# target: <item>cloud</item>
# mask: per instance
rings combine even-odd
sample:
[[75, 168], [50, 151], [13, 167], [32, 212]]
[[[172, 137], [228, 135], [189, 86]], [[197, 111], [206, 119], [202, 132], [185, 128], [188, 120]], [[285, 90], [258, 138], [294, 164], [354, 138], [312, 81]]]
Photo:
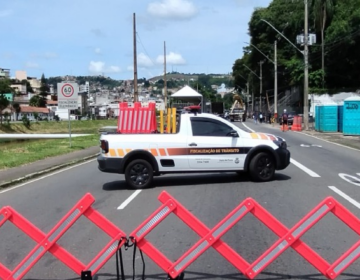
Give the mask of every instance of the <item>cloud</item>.
[[111, 66], [107, 67], [105, 63], [101, 61], [91, 61], [89, 65], [89, 72], [90, 72], [94, 74], [111, 73], [117, 73], [121, 72], [121, 71], [120, 67], [116, 66]]
[[0, 18], [5, 17], [7, 17], [13, 14], [13, 11], [11, 10], [0, 10]]
[[106, 73], [117, 73], [121, 72], [121, 71], [120, 67], [116, 66], [110, 66], [109, 68], [108, 66]]
[[91, 34], [92, 32], [95, 36], [104, 38], [105, 36], [106, 38], [106, 35], [102, 30], [98, 29], [91, 29]]
[[179, 20], [184, 19], [188, 19], [193, 17], [197, 14], [198, 10], [192, 2], [185, 0], [163, 0], [160, 2], [153, 2], [148, 5], [147, 12], [152, 16], [161, 18], [172, 19], [177, 19]]
[[[177, 65], [182, 65], [186, 64], [186, 63], [185, 59], [181, 56], [182, 55], [177, 53], [171, 52], [170, 53], [166, 55], [166, 61], [168, 64]], [[163, 55], [159, 55], [156, 60], [156, 63], [161, 64], [165, 63], [164, 62], [164, 57]]]
[[33, 62], [26, 62], [25, 67], [28, 68], [39, 68], [39, 65], [37, 63]]
[[100, 48], [95, 48], [94, 52], [97, 54], [101, 54], [102, 53]]
[[137, 58], [137, 62], [138, 66], [146, 68], [151, 67], [154, 65], [152, 61], [148, 56], [143, 53], [139, 53], [141, 54], [138, 54]]
[[127, 71], [134, 71], [134, 67], [131, 65], [127, 67]]

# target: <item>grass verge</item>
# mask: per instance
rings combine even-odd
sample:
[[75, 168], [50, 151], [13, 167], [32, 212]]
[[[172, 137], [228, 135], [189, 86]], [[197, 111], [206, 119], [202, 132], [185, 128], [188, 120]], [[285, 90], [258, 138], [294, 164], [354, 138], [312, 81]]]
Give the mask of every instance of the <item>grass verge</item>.
[[14, 167], [30, 163], [43, 159], [76, 151], [99, 145], [99, 134], [95, 134], [90, 136], [72, 138], [72, 148], [69, 147], [69, 139], [56, 139], [34, 140], [19, 141], [6, 143], [1, 143], [0, 156], [0, 170], [3, 169]]
[[[12, 123], [9, 125], [0, 125], [0, 134], [10, 133], [9, 134], [15, 133], [18, 134], [33, 134], [40, 133], [38, 134], [59, 133], [68, 133], [68, 121], [58, 121], [60, 122], [52, 121], [43, 121], [39, 122], [31, 122], [31, 126], [28, 128], [21, 123]], [[117, 126], [117, 120], [111, 119], [113, 120], [101, 120], [71, 121], [71, 129], [72, 133], [84, 133], [88, 134], [93, 133], [98, 133], [99, 128], [106, 126]]]

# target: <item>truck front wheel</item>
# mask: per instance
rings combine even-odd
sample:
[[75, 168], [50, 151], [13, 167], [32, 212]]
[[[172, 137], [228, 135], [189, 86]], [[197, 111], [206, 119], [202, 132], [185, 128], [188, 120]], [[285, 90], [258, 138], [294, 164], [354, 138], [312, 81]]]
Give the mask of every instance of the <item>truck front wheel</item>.
[[266, 182], [272, 180], [274, 176], [275, 172], [275, 161], [272, 155], [268, 153], [264, 152], [259, 152], [261, 153], [256, 154], [251, 160], [249, 167], [249, 171], [251, 176], [255, 181]]
[[152, 184], [153, 178], [153, 167], [148, 161], [140, 159], [138, 159], [130, 162], [127, 166], [125, 170], [125, 179], [127, 183], [131, 188], [136, 189], [140, 189], [147, 188]]

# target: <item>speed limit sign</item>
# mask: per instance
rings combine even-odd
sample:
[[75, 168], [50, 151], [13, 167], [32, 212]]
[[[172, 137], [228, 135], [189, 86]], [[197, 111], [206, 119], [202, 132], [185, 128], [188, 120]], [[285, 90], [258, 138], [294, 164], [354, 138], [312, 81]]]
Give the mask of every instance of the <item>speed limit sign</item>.
[[59, 109], [78, 109], [78, 96], [79, 88], [77, 83], [73, 83], [67, 82], [69, 83], [59, 83], [57, 84], [58, 98], [58, 105]]

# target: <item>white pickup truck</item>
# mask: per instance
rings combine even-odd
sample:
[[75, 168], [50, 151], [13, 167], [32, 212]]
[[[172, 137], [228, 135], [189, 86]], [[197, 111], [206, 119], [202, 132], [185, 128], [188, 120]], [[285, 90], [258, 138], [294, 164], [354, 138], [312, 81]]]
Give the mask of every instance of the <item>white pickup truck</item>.
[[129, 186], [136, 189], [149, 187], [153, 181], [153, 177], [170, 173], [211, 172], [248, 171], [254, 180], [265, 182], [273, 179], [275, 170], [284, 170], [290, 163], [290, 154], [284, 139], [270, 134], [246, 132], [230, 122], [224, 119], [211, 114], [184, 113], [179, 116], [177, 126], [177, 133], [171, 134], [113, 134], [105, 133], [101, 135], [100, 140], [101, 153], [98, 157], [99, 170], [103, 172], [125, 174], [126, 181]]

